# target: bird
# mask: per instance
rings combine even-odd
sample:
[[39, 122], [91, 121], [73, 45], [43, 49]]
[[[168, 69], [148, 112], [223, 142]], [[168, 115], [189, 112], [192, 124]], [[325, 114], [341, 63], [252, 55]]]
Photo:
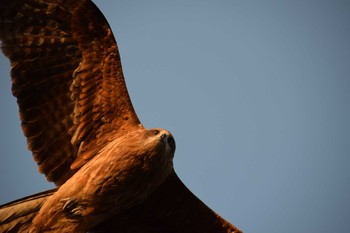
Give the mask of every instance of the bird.
[[221, 217], [202, 202], [184, 185], [175, 172], [173, 162], [176, 146], [174, 137], [168, 130], [160, 128], [145, 128], [140, 121], [133, 107], [125, 82], [118, 47], [112, 31], [106, 19], [94, 3], [89, 0], [18, 0], [10, 1], [0, 0], [0, 33], [1, 49], [11, 62], [12, 93], [17, 99], [22, 129], [39, 171], [45, 175], [48, 181], [53, 182], [57, 188], [29, 196], [0, 206], [0, 232], [138, 232], [152, 233], [168, 232], [172, 233], [189, 232], [241, 232], [238, 228]]

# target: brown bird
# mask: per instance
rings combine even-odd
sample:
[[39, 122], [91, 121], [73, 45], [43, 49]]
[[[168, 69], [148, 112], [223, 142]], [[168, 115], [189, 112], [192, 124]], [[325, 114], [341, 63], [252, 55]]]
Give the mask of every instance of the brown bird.
[[190, 192], [179, 179], [174, 171], [172, 162], [175, 150], [175, 141], [170, 132], [163, 129], [147, 129], [142, 126], [134, 110], [125, 84], [117, 45], [109, 25], [97, 7], [90, 0], [18, 0], [10, 1], [0, 0], [0, 37], [2, 50], [11, 63], [12, 91], [18, 102], [23, 131], [27, 139], [28, 147], [32, 152], [40, 172], [57, 185], [57, 189], [44, 192], [0, 206], [0, 232], [7, 232], [142, 232], [148, 233], [167, 232], [240, 232], [237, 228], [216, 214]]

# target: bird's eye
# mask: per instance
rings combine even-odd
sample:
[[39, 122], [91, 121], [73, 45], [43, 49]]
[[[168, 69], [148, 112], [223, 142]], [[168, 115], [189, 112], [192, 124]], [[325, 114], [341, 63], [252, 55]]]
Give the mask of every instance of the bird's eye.
[[155, 130], [153, 131], [154, 135], [155, 135], [159, 134], [159, 130]]

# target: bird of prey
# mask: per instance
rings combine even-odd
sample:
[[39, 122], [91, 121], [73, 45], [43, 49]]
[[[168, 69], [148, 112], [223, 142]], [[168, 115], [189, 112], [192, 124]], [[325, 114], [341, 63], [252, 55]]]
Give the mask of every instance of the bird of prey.
[[2, 52], [9, 58], [11, 65], [12, 91], [18, 102], [22, 128], [30, 149], [41, 173], [45, 174], [46, 178], [57, 185], [56, 189], [34, 195], [0, 206], [0, 232], [143, 232], [147, 233], [174, 232], [241, 232], [237, 228], [216, 214], [189, 191], [176, 175], [173, 166], [173, 158], [175, 151], [175, 140], [169, 131], [159, 128], [147, 129], [143, 127], [134, 110], [125, 84], [117, 45], [110, 27], [100, 11], [90, 0], [0, 0], [0, 35]]

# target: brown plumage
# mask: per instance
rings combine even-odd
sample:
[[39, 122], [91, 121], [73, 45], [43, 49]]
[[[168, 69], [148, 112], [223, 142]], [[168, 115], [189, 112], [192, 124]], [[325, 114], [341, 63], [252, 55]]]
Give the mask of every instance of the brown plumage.
[[[28, 146], [41, 172], [59, 187], [57, 191], [48, 192], [45, 196], [35, 196], [24, 200], [0, 207], [0, 230], [21, 229], [21, 221], [16, 222], [16, 215], [25, 218], [24, 231], [39, 232], [84, 232], [93, 230], [97, 232], [107, 232], [114, 230], [121, 232], [239, 232], [239, 230], [209, 209], [188, 190], [177, 177], [171, 165], [175, 149], [175, 142], [170, 132], [163, 129], [145, 129], [141, 124], [134, 110], [128, 94], [124, 79], [117, 45], [109, 25], [97, 7], [90, 0], [20, 0], [10, 1], [0, 0], [0, 35], [2, 51], [11, 61], [12, 91], [18, 102], [23, 131], [27, 139]], [[11, 221], [5, 222], [6, 214], [10, 209], [13, 211]], [[30, 214], [22, 214], [26, 208], [32, 210]], [[35, 208], [29, 203], [36, 202]]]
[[172, 161], [175, 150], [175, 144], [172, 136], [168, 131], [160, 129], [144, 130], [146, 129], [140, 129], [126, 134], [113, 140], [88, 162], [65, 183], [61, 186], [55, 194], [45, 202], [38, 214], [34, 219], [30, 232], [85, 232], [110, 218], [114, 214], [119, 214], [143, 202], [173, 171]]
[[28, 232], [29, 225], [31, 226], [33, 218], [35, 217], [42, 206], [46, 201], [57, 189], [50, 190], [35, 194], [0, 206], [0, 232]]

